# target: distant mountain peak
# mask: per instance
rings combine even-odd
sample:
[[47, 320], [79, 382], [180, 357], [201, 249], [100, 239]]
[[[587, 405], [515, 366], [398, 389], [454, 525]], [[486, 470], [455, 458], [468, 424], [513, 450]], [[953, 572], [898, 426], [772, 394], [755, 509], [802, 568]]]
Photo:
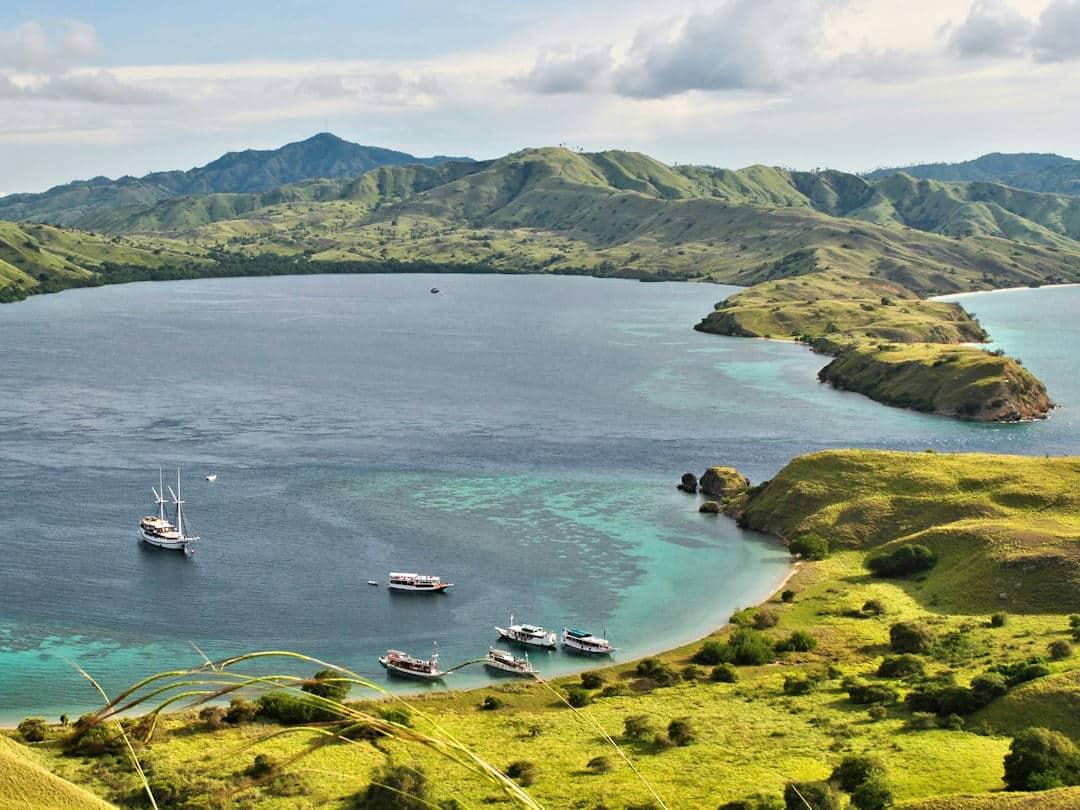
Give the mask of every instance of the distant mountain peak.
[[863, 175], [870, 179], [876, 179], [903, 172], [918, 179], [954, 182], [994, 182], [1024, 190], [1080, 196], [1080, 161], [1053, 153], [1012, 153], [992, 152], [971, 160], [955, 163], [933, 163], [876, 169]]

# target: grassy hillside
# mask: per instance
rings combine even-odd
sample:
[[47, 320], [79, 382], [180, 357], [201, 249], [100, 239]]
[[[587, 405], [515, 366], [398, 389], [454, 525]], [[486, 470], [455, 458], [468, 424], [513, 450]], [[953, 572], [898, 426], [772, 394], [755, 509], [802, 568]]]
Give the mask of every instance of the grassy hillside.
[[0, 734], [0, 805], [9, 808], [24, 808], [28, 810], [88, 810], [105, 809], [110, 805], [85, 789], [61, 779], [43, 766], [34, 752]]
[[939, 552], [943, 560], [928, 580], [907, 586], [918, 601], [959, 612], [984, 612], [991, 606], [1018, 612], [1071, 612], [1080, 610], [1080, 459], [1052, 458], [844, 450], [811, 454], [794, 459], [774, 478], [729, 506], [743, 525], [789, 538], [826, 531], [834, 547], [867, 549], [919, 542]]
[[1040, 192], [1080, 195], [1080, 161], [1054, 154], [1020, 153], [1013, 154], [991, 153], [972, 160], [956, 163], [941, 163], [914, 165], [900, 168], [884, 168], [875, 170], [864, 175], [870, 179], [878, 179], [901, 171], [917, 178], [950, 181], [979, 181], [999, 183], [1017, 188]]
[[[789, 780], [823, 780], [846, 755], [867, 754], [880, 760], [899, 806], [929, 808], [1068, 807], [1077, 790], [1029, 794], [1002, 794], [1002, 762], [1013, 733], [1029, 724], [1051, 725], [1080, 742], [1080, 730], [1068, 708], [1077, 701], [1080, 659], [1047, 660], [1048, 644], [1070, 636], [1068, 616], [1080, 594], [1075, 568], [1080, 512], [1080, 460], [989, 456], [837, 451], [799, 457], [767, 484], [751, 489], [735, 502], [748, 522], [791, 538], [814, 530], [838, 549], [822, 562], [803, 561], [781, 596], [733, 616], [733, 624], [704, 640], [721, 644], [752, 628], [775, 643], [805, 633], [798, 649], [777, 653], [775, 663], [737, 664], [735, 683], [711, 680], [709, 664], [691, 667], [701, 641], [643, 662], [623, 662], [599, 671], [604, 683], [587, 688], [592, 702], [573, 712], [544, 686], [518, 680], [471, 692], [429, 692], [412, 700], [407, 722], [418, 733], [442, 729], [500, 769], [520, 760], [533, 763], [535, 778], [524, 787], [543, 807], [628, 808], [651, 807], [645, 786], [600, 734], [610, 734], [668, 807], [711, 807], [759, 793], [777, 798]], [[387, 760], [425, 771], [433, 803], [455, 798], [465, 806], [504, 802], [497, 790], [430, 750], [387, 738], [357, 745], [336, 741], [255, 785], [250, 770], [258, 753], [280, 764], [320, 736], [297, 726], [285, 737], [275, 722], [225, 723], [215, 731], [191, 713], [171, 716], [140, 753], [177, 795], [199, 807], [219, 807], [242, 796], [251, 807], [349, 806]], [[994, 666], [1030, 663], [1045, 661], [1029, 682], [1016, 684], [979, 711], [960, 716], [916, 714], [902, 701], [909, 693], [932, 688], [965, 689]], [[56, 772], [130, 807], [138, 783], [116, 758], [62, 756], [59, 738], [44, 747]], [[940, 554], [936, 568], [913, 577], [880, 580], [863, 567], [867, 553], [906, 540], [926, 541]], [[913, 658], [922, 674], [876, 674], [889, 651], [890, 627], [905, 620], [924, 624], [934, 643]], [[654, 737], [675, 718], [688, 718], [697, 738], [690, 744], [673, 746]], [[900, 701], [854, 702], [850, 689], [880, 687]], [[626, 736], [623, 721], [635, 715], [654, 729], [635, 739]], [[1054, 555], [1071, 559], [1072, 574], [1040, 564]], [[558, 692], [581, 682], [568, 676], [553, 683]], [[588, 766], [603, 755], [610, 758], [610, 771]], [[495, 709], [482, 708], [485, 697], [498, 698]]]

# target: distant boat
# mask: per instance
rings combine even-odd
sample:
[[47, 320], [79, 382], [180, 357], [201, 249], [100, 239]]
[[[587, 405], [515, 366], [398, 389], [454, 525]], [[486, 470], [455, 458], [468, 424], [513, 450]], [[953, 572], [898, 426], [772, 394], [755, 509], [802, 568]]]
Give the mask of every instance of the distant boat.
[[517, 658], [510, 653], [496, 648], [489, 648], [488, 655], [484, 663], [486, 667], [518, 675], [531, 676], [538, 674], [529, 661], [527, 652], [524, 658]]
[[436, 287], [432, 287], [430, 291], [432, 295], [433, 294], [437, 294], [441, 291]]
[[369, 580], [368, 579], [367, 584], [371, 586], [378, 586], [379, 584], [380, 583], [376, 580]]
[[610, 644], [607, 639], [601, 638], [582, 630], [570, 628], [563, 628], [562, 641], [564, 647], [574, 651], [592, 655], [609, 655], [616, 651], [615, 647]]
[[509, 627], [505, 628], [495, 626], [497, 633], [502, 637], [510, 641], [525, 645], [553, 649], [556, 645], [556, 633], [545, 631], [543, 627], [527, 624], [513, 624], [514, 619], [511, 613]]
[[206, 476], [206, 480], [209, 482], [213, 482], [217, 480], [217, 476], [218, 477], [216, 473], [213, 473]]
[[453, 583], [443, 583], [439, 576], [426, 575], [411, 573], [398, 573], [390, 572], [388, 587], [392, 590], [437, 593], [453, 587]]
[[444, 674], [438, 667], [438, 649], [436, 641], [431, 660], [419, 659], [398, 650], [389, 650], [386, 655], [379, 658], [380, 663], [391, 673], [413, 678], [432, 681], [441, 679]]
[[163, 496], [164, 488], [162, 475], [159, 469], [159, 489], [152, 488], [158, 508], [158, 514], [143, 517], [140, 522], [140, 531], [143, 541], [156, 547], [172, 550], [187, 551], [192, 542], [200, 539], [196, 534], [185, 534], [184, 515], [183, 507], [185, 503], [180, 496], [180, 470], [177, 469], [177, 490], [168, 487], [174, 507], [175, 524], [166, 516], [166, 501]]

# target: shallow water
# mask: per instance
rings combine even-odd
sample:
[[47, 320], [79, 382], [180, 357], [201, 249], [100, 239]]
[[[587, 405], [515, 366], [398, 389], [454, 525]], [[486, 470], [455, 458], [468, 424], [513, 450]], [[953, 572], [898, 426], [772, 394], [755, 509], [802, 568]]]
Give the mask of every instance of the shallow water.
[[[0, 339], [6, 350], [0, 408], [0, 720], [82, 711], [98, 701], [68, 662], [75, 661], [114, 690], [154, 671], [201, 661], [191, 642], [211, 656], [288, 646], [384, 679], [375, 658], [391, 646], [426, 655], [438, 639], [445, 666], [482, 655], [509, 614], [558, 629], [567, 623], [607, 632], [625, 659], [691, 640], [723, 622], [733, 609], [761, 599], [787, 571], [787, 557], [775, 542], [696, 512], [697, 501], [673, 489], [682, 471], [727, 462], [760, 481], [800, 452], [839, 446], [1039, 453], [1080, 453], [1073, 415], [1080, 393], [1073, 349], [1080, 290], [1032, 291], [980, 297], [971, 306], [1002, 345], [1042, 377], [1061, 406], [1047, 422], [1010, 426], [970, 424], [888, 408], [815, 382], [822, 359], [795, 345], [700, 335], [689, 328], [733, 287], [548, 277], [414, 275], [293, 277], [137, 284], [67, 292], [0, 308]], [[183, 466], [190, 518], [205, 539], [194, 558], [149, 549], [137, 541], [135, 523], [149, 509], [158, 467]], [[457, 584], [446, 596], [410, 598], [364, 584], [390, 570], [433, 571]], [[558, 653], [533, 656], [545, 675], [583, 667], [582, 660]], [[487, 680], [482, 671], [463, 670], [449, 682], [468, 687]]]

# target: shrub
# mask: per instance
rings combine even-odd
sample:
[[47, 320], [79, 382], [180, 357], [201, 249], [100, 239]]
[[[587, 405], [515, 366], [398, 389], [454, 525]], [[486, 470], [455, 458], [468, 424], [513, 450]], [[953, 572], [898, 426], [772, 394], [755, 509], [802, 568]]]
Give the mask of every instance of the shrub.
[[374, 775], [372, 781], [364, 791], [354, 796], [353, 807], [357, 810], [425, 810], [433, 805], [429, 797], [430, 790], [424, 770], [419, 768], [387, 763]]
[[1008, 689], [1008, 685], [1004, 676], [999, 673], [993, 672], [974, 677], [971, 682], [971, 690], [979, 707], [984, 706], [1006, 693]]
[[737, 671], [734, 666], [729, 663], [723, 663], [713, 668], [710, 674], [710, 679], [715, 682], [730, 683], [735, 683], [738, 679]]
[[700, 649], [692, 656], [692, 661], [697, 664], [706, 665], [714, 665], [719, 664], [725, 661], [726, 647], [723, 643], [715, 641], [709, 641], [704, 643]]
[[719, 806], [718, 810], [784, 810], [785, 806], [781, 797], [760, 793], [743, 799], [727, 802]]
[[759, 630], [767, 629], [776, 626], [779, 621], [779, 616], [775, 611], [766, 609], [760, 609], [754, 615], [753, 623], [755, 628]]
[[48, 726], [43, 717], [27, 717], [18, 724], [17, 729], [19, 734], [26, 743], [42, 742], [46, 737], [48, 732]]
[[884, 719], [887, 715], [887, 710], [883, 704], [874, 704], [869, 707], [867, 714], [871, 721], [878, 721]]
[[893, 805], [894, 799], [891, 788], [883, 775], [879, 773], [871, 776], [851, 792], [851, 806], [860, 810], [885, 810]]
[[480, 709], [489, 711], [496, 710], [503, 707], [506, 703], [500, 698], [493, 695], [486, 695], [480, 705]]
[[613, 770], [613, 763], [611, 758], [604, 755], [592, 758], [586, 765], [587, 769], [597, 774], [602, 774], [607, 773]]
[[696, 733], [689, 718], [677, 718], [670, 721], [667, 731], [667, 736], [675, 745], [682, 746], [687, 746], [693, 743], [697, 737]]
[[[319, 671], [307, 682], [302, 687], [302, 691], [329, 700], [339, 703], [343, 702], [351, 689], [352, 684], [346, 680], [344, 675], [334, 670], [326, 669]], [[324, 713], [329, 710], [323, 709]]]
[[850, 679], [844, 685], [850, 701], [855, 705], [886, 704], [895, 703], [899, 697], [897, 690], [887, 684], [872, 684], [856, 679]]
[[795, 601], [796, 593], [793, 589], [786, 589], [781, 593], [781, 598], [782, 602], [786, 603], [790, 603]]
[[284, 692], [272, 692], [259, 697], [260, 715], [283, 725], [295, 725], [316, 722], [322, 720], [325, 715], [322, 709], [309, 700]]
[[883, 615], [887, 612], [884, 604], [882, 600], [875, 598], [867, 601], [862, 608], [862, 612], [873, 615]]
[[604, 685], [605, 681], [603, 675], [595, 672], [585, 672], [581, 674], [581, 683], [583, 688], [591, 690], [599, 689]]
[[808, 652], [816, 649], [818, 642], [814, 637], [805, 631], [797, 630], [790, 634], [787, 638], [780, 641], [775, 644], [775, 650], [778, 652]]
[[824, 782], [803, 782], [801, 783], [788, 783], [785, 788], [784, 793], [785, 810], [815, 810], [840, 810], [840, 797], [832, 787]]
[[882, 660], [877, 671], [877, 676], [888, 678], [922, 677], [925, 673], [925, 668], [921, 659], [909, 653], [887, 656]]
[[1006, 613], [1001, 612], [993, 613], [990, 619], [990, 626], [996, 628], [1002, 627], [1006, 625], [1008, 618]]
[[1008, 790], [1044, 789], [1055, 786], [1080, 784], [1080, 755], [1071, 741], [1060, 733], [1044, 728], [1029, 728], [1017, 733], [1004, 760], [1004, 781]]
[[652, 719], [646, 715], [631, 715], [624, 718], [624, 736], [630, 739], [641, 739], [653, 734], [655, 730]]
[[775, 660], [774, 642], [771, 638], [757, 631], [741, 628], [734, 633], [727, 643], [731, 663], [739, 665], [762, 665]]
[[936, 717], [933, 712], [915, 711], [907, 724], [908, 730], [930, 730], [936, 728]]
[[683, 668], [680, 673], [682, 680], [689, 681], [698, 681], [703, 675], [703, 671], [697, 666], [692, 664]]
[[580, 708], [592, 703], [592, 699], [588, 691], [578, 686], [572, 686], [568, 688], [567, 701], [573, 708]]
[[239, 725], [252, 722], [259, 714], [261, 710], [260, 704], [241, 697], [237, 697], [232, 699], [226, 712], [225, 721], [234, 725]]
[[870, 556], [865, 563], [866, 567], [876, 576], [881, 578], [900, 577], [931, 569], [937, 563], [937, 558], [928, 547], [918, 544], [904, 544], [890, 552], [884, 552]]
[[1009, 688], [1025, 682], [1049, 675], [1051, 671], [1038, 660], [1023, 662], [1015, 662], [994, 666], [993, 671], [1002, 674], [1006, 679]]
[[520, 760], [512, 763], [507, 767], [506, 774], [509, 778], [517, 780], [523, 786], [529, 786], [534, 783], [539, 773], [539, 767], [533, 762], [524, 760]]
[[278, 764], [272, 756], [262, 753], [255, 755], [253, 764], [246, 769], [245, 773], [249, 776], [256, 779], [262, 779], [272, 774], [277, 769]]
[[76, 722], [77, 731], [64, 742], [64, 753], [82, 756], [97, 756], [108, 753], [118, 753], [125, 747], [120, 735], [111, 731], [103, 723], [97, 723], [88, 726], [90, 715], [84, 715]]
[[667, 663], [654, 658], [646, 658], [637, 663], [636, 671], [639, 676], [652, 680], [658, 686], [663, 687], [672, 685], [680, 680], [679, 674]]
[[1068, 641], [1059, 639], [1052, 642], [1048, 648], [1048, 653], [1051, 660], [1063, 660], [1071, 657], [1073, 651], [1071, 646]]
[[809, 694], [815, 691], [817, 685], [816, 681], [804, 675], [797, 674], [786, 676], [783, 685], [783, 692], [785, 695], [796, 696]]
[[938, 716], [936, 720], [937, 726], [942, 729], [949, 730], [958, 731], [963, 729], [965, 725], [964, 719], [957, 714], [953, 713], [945, 716]]
[[934, 636], [932, 632], [925, 624], [909, 621], [895, 623], [890, 628], [890, 646], [893, 651], [899, 653], [924, 653], [930, 650], [934, 641]]
[[1075, 629], [1080, 628], [1080, 614], [1073, 614], [1069, 616], [1069, 625], [1071, 629]]
[[789, 542], [789, 550], [792, 555], [798, 555], [807, 560], [823, 560], [829, 556], [829, 544], [827, 539], [815, 534], [808, 534]]
[[848, 755], [835, 767], [828, 781], [838, 784], [841, 790], [850, 793], [873, 775], [884, 772], [884, 764], [877, 758], [865, 755]]
[[198, 715], [200, 720], [206, 723], [208, 729], [213, 730], [221, 729], [226, 724], [227, 711], [225, 707], [219, 706], [208, 706], [199, 711]]
[[629, 689], [626, 684], [620, 683], [606, 685], [600, 693], [602, 698], [607, 698], [621, 696], [625, 695], [629, 693]]

